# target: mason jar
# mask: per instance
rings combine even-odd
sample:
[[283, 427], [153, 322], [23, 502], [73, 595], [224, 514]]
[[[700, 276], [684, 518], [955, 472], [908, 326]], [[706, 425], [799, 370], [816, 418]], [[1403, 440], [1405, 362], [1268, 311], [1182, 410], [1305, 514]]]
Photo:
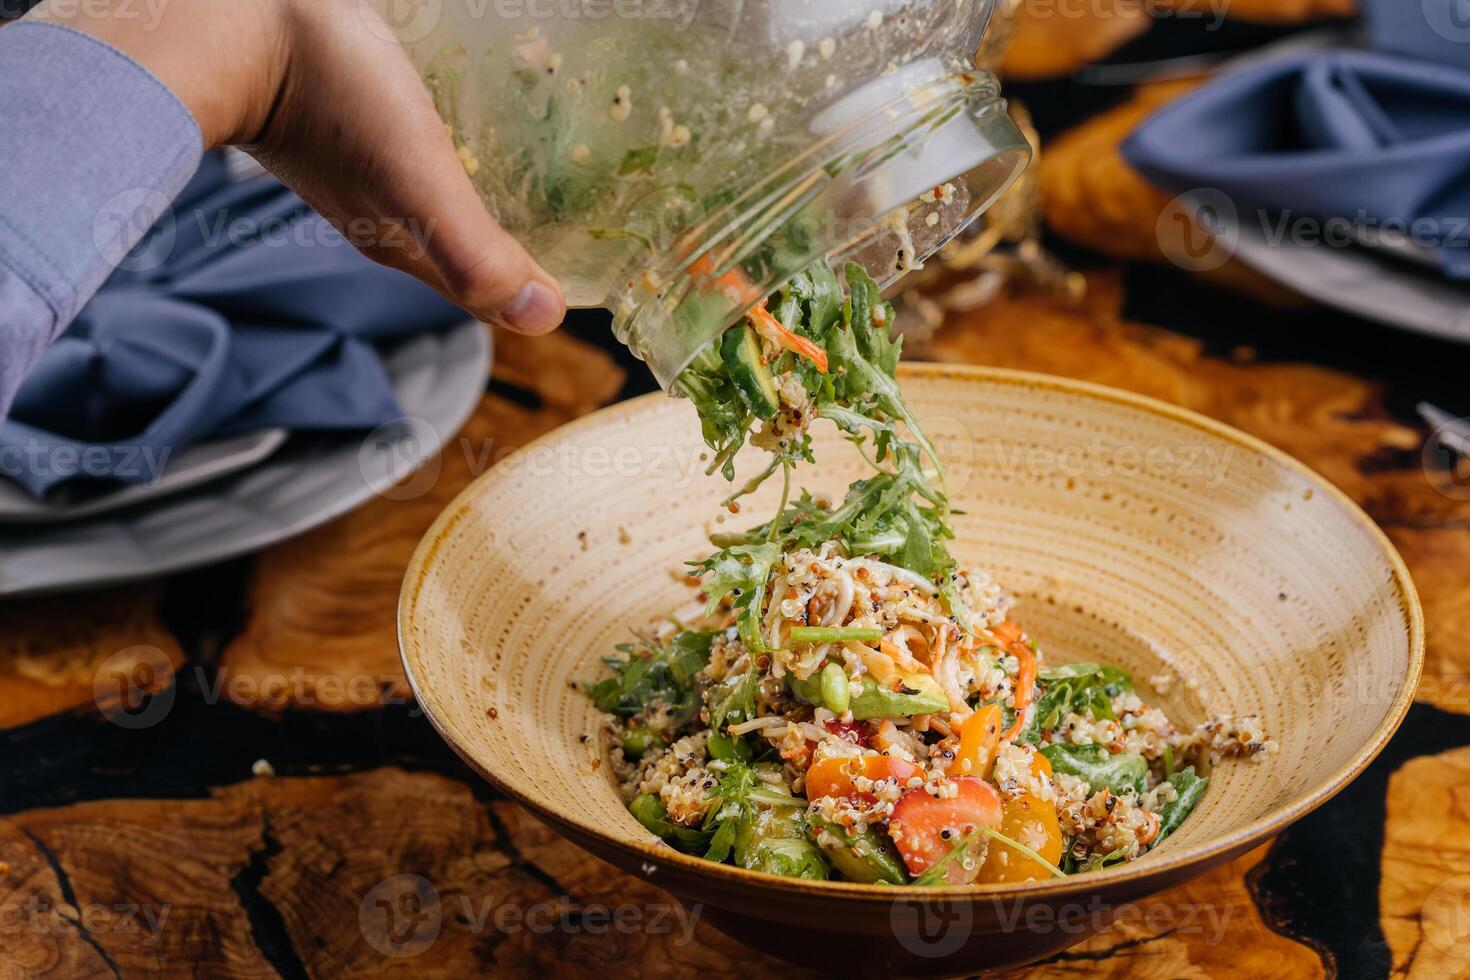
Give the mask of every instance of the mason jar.
[[569, 304], [612, 309], [617, 333], [667, 388], [702, 347], [795, 273], [821, 258], [858, 261], [883, 285], [915, 267], [997, 197], [1029, 161], [1030, 146], [1009, 118], [995, 78], [972, 62], [993, 8], [990, 0], [380, 0], [379, 9], [427, 83], [467, 171], [486, 207], [564, 287]]

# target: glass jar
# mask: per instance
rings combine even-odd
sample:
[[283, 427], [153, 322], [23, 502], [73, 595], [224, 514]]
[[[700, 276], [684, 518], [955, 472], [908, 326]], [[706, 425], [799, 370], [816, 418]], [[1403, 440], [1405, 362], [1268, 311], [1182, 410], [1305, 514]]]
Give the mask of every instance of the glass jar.
[[820, 258], [857, 261], [884, 285], [920, 263], [1004, 191], [1030, 158], [1030, 147], [1008, 116], [995, 78], [973, 65], [994, 0], [396, 0], [379, 0], [380, 10], [422, 74], [478, 192], [491, 212], [562, 284], [571, 305], [609, 307], [620, 339], [645, 360], [666, 389], [701, 348], [792, 275]]

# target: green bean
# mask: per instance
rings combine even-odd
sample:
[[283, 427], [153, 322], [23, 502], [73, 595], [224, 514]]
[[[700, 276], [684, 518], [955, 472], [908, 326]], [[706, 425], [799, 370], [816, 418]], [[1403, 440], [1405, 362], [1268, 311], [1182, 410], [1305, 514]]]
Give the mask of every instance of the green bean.
[[791, 643], [818, 643], [856, 641], [860, 642], [880, 640], [884, 632], [878, 628], [848, 627], [808, 627], [793, 627], [790, 636]]
[[842, 666], [834, 662], [828, 662], [822, 671], [820, 692], [823, 705], [835, 714], [841, 716], [848, 710], [850, 698], [849, 678]]
[[634, 725], [626, 730], [622, 739], [622, 745], [625, 755], [632, 757], [640, 757], [660, 740], [656, 734], [645, 725]]

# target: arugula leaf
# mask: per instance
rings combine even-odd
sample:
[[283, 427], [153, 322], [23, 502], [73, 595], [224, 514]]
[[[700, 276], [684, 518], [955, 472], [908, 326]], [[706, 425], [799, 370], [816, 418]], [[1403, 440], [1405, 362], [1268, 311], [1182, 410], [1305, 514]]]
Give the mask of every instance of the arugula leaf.
[[922, 873], [912, 880], [911, 885], [917, 887], [930, 887], [947, 884], [948, 873], [956, 864], [962, 861], [965, 855], [971, 851], [975, 840], [982, 834], [977, 828], [966, 835], [946, 854]]
[[1111, 699], [1132, 689], [1131, 677], [1125, 672], [1115, 667], [1104, 667], [1090, 662], [1042, 669], [1037, 676], [1041, 691], [1032, 720], [1019, 737], [1019, 741], [1035, 744], [1039, 742], [1041, 733], [1055, 728], [1070, 714], [1089, 714], [1096, 719], [1115, 720]]
[[727, 725], [740, 723], [755, 717], [755, 701], [758, 691], [759, 673], [752, 663], [742, 672], [729, 674], [704, 694], [709, 706], [709, 727], [712, 732], [723, 734]]
[[617, 646], [623, 657], [604, 657], [604, 662], [614, 671], [612, 676], [591, 684], [584, 685], [584, 689], [599, 710], [623, 717], [639, 715], [658, 702], [672, 709], [676, 728], [692, 719], [698, 707], [698, 693], [694, 675], [707, 664], [712, 640], [716, 634], [708, 632], [684, 631], [663, 645], [646, 639]]
[[[696, 408], [705, 442], [715, 453], [715, 461], [710, 470], [721, 469], [726, 478], [733, 481], [735, 475], [733, 458], [742, 446], [755, 418], [740, 397], [738, 389], [731, 379], [715, 344], [705, 349], [679, 377], [674, 386], [676, 392], [690, 398]], [[682, 311], [692, 298], [679, 306]]]
[[722, 862], [732, 857], [740, 867], [785, 876], [821, 880], [828, 876], [830, 868], [819, 849], [808, 840], [804, 823], [804, 801], [760, 779], [756, 767], [731, 760], [726, 764], [714, 793], [716, 800], [702, 830], [710, 836], [705, 858]]
[[837, 401], [851, 405], [866, 404], [890, 417], [904, 421], [918, 445], [943, 475], [942, 462], [907, 407], [894, 375], [901, 348], [901, 339], [893, 340], [888, 337], [888, 324], [893, 321], [890, 313], [882, 326], [872, 321], [876, 285], [859, 266], [849, 263], [845, 270], [851, 293], [846, 307], [843, 323], [828, 333], [827, 347]]
[[[699, 566], [710, 572], [722, 567], [707, 586], [712, 603], [736, 590], [742, 640], [754, 651], [766, 649], [757, 629], [764, 585], [745, 580], [741, 569], [728, 567], [731, 551], [775, 541], [782, 550], [817, 547], [829, 540], [839, 541], [850, 555], [876, 555], [932, 580], [939, 588], [947, 610], [965, 625], [971, 621], [954, 578], [957, 566], [944, 542], [953, 538], [942, 464], [902, 399], [894, 374], [901, 354], [902, 338], [890, 336], [894, 309], [883, 302], [877, 284], [855, 263], [843, 269], [849, 297], [843, 300], [838, 276], [824, 263], [818, 263], [789, 281], [781, 292], [775, 315], [786, 327], [826, 348], [830, 371], [822, 374], [808, 361], [787, 352], [780, 355], [772, 370], [794, 373], [822, 416], [837, 425], [860, 447], [871, 435], [875, 475], [852, 485], [840, 507], [823, 511], [805, 494], [770, 522], [742, 535], [719, 535], [714, 542], [725, 549]], [[710, 470], [720, 469], [734, 481], [733, 459], [754, 422], [711, 344], [679, 379], [678, 390], [694, 400], [707, 444], [717, 453]], [[802, 438], [777, 453], [766, 469], [734, 492], [731, 499], [751, 492], [779, 468], [788, 476], [797, 462], [812, 459], [810, 438]], [[938, 486], [923, 469], [926, 457], [937, 472]], [[896, 426], [905, 422], [907, 437]], [[751, 554], [740, 559], [750, 565]]]
[[1177, 795], [1176, 799], [1167, 805], [1160, 815], [1161, 826], [1157, 840], [1161, 841], [1176, 830], [1197, 806], [1209, 783], [1209, 779], [1196, 774], [1194, 765], [1169, 775], [1168, 780], [1175, 788]]
[[634, 798], [629, 805], [629, 810], [646, 829], [678, 850], [688, 853], [698, 853], [708, 848], [710, 835], [701, 829], [686, 827], [675, 823], [669, 818], [666, 808], [658, 796], [644, 794]]
[[738, 628], [742, 640], [750, 651], [762, 651], [766, 649], [759, 627], [768, 580], [773, 566], [782, 551], [775, 541], [766, 543], [737, 545], [722, 550], [701, 562], [691, 563], [703, 578], [703, 587], [707, 597], [706, 616], [714, 613], [726, 597], [730, 597], [732, 606], [739, 611]]
[[628, 150], [617, 169], [618, 176], [625, 176], [636, 173], [651, 171], [656, 163], [659, 150], [657, 144]]
[[1116, 794], [1143, 792], [1149, 767], [1142, 756], [1131, 753], [1110, 754], [1102, 746], [1054, 744], [1040, 750], [1052, 765], [1055, 772], [1076, 776], [1088, 784], [1094, 792], [1103, 787]]
[[1087, 860], [1076, 865], [1075, 872], [1093, 872], [1125, 861], [1129, 848], [1124, 846], [1107, 853], [1091, 855]]
[[[850, 262], [843, 270], [848, 283], [851, 307], [849, 320], [859, 349], [863, 356], [891, 378], [895, 374], [902, 348], [902, 336], [890, 338], [889, 327], [894, 321], [893, 308], [883, 303], [877, 285], [861, 266]], [[875, 315], [881, 310], [881, 323]]]

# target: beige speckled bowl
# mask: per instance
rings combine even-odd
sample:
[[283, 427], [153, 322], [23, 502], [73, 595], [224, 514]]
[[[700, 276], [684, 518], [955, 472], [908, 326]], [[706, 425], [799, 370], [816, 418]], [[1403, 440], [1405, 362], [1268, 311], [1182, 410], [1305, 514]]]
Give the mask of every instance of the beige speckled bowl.
[[[949, 462], [960, 562], [988, 568], [1020, 601], [1018, 616], [1054, 663], [1082, 660], [1120, 663], [1174, 718], [1193, 723], [1217, 714], [1259, 714], [1281, 750], [1261, 763], [1222, 763], [1197, 813], [1157, 850], [1128, 866], [1060, 881], [955, 892], [784, 880], [682, 856], [656, 842], [623, 808], [601, 759], [595, 712], [572, 682], [600, 676], [599, 658], [637, 626], [690, 599], [676, 576], [684, 561], [704, 555], [725, 485], [703, 475], [697, 424], [690, 406], [658, 395], [637, 399], [565, 426], [499, 464], [462, 493], [430, 529], [410, 564], [400, 602], [399, 635], [403, 660], [422, 707], [447, 741], [487, 779], [577, 844], [705, 909], [705, 918], [742, 940], [778, 955], [871, 973], [952, 973], [1026, 962], [1069, 945], [1105, 923], [1109, 911], [1238, 855], [1333, 796], [1381, 750], [1410, 704], [1423, 654], [1421, 614], [1407, 570], [1383, 534], [1342, 494], [1296, 462], [1242, 433], [1171, 406], [1096, 386], [1028, 374], [917, 364], [901, 375], [910, 404]], [[866, 466], [825, 423], [816, 438], [821, 465], [801, 482], [838, 495]], [[778, 487], [765, 487], [727, 527], [763, 521], [775, 508]]]

